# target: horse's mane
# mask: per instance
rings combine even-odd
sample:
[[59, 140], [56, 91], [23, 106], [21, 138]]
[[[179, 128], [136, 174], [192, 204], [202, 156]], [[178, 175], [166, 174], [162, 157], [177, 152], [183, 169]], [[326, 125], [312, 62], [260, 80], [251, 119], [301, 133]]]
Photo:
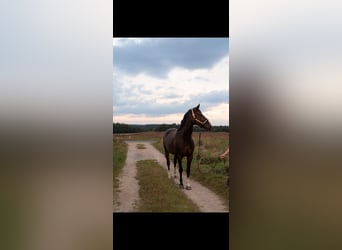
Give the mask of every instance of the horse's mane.
[[189, 109], [184, 115], [180, 125], [178, 129], [176, 130], [178, 131], [185, 126], [185, 123], [186, 119], [185, 119], [187, 115], [190, 111]]

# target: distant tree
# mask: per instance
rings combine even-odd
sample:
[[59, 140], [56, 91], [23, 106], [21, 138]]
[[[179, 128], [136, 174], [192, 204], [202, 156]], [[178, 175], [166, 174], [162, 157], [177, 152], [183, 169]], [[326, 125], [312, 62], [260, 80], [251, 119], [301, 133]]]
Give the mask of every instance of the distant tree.
[[172, 124], [162, 124], [155, 128], [155, 131], [159, 131], [160, 132], [165, 131], [170, 128], [175, 128], [178, 126], [174, 123]]
[[120, 123], [113, 123], [113, 133], [131, 133], [142, 132], [142, 129], [138, 126], [131, 125]]
[[[137, 125], [132, 125], [121, 123], [113, 123], [113, 133], [130, 133], [145, 132], [152, 131], [161, 132], [165, 131], [170, 128], [178, 128], [179, 124], [174, 123], [170, 124], [157, 124]], [[221, 126], [212, 126], [211, 132], [229, 132], [229, 126], [225, 126], [219, 125]], [[198, 126], [194, 126], [194, 132], [204, 132], [204, 130]]]

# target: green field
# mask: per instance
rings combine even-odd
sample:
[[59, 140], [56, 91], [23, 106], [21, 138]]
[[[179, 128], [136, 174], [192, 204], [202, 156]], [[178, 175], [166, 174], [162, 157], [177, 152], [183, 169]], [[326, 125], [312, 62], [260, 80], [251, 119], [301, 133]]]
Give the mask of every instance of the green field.
[[140, 189], [139, 190], [140, 201], [137, 210], [141, 212], [199, 212], [199, 208], [190, 200], [186, 196], [183, 192], [179, 192], [179, 188], [168, 180], [167, 172], [161, 167], [160, 167], [156, 161], [148, 160], [143, 161], [137, 161], [137, 178], [139, 182]]

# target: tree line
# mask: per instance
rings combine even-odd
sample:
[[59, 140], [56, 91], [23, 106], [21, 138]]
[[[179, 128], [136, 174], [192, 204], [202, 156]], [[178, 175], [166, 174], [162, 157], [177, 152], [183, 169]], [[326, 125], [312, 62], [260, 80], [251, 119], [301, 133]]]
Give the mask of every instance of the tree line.
[[[165, 131], [170, 128], [178, 128], [180, 124], [174, 124], [176, 123], [170, 124], [153, 124], [137, 125], [133, 124], [117, 123], [113, 123], [113, 133], [127, 133], [148, 132], [161, 132]], [[221, 125], [217, 126], [212, 126], [211, 132], [229, 132], [229, 126], [224, 125]], [[198, 132], [204, 130], [195, 125], [193, 131]]]

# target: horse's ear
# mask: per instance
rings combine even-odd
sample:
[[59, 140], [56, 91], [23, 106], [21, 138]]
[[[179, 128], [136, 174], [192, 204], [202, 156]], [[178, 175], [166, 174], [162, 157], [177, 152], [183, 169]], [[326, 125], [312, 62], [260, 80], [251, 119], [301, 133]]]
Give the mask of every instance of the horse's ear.
[[199, 109], [200, 105], [199, 103], [195, 108], [195, 109]]

